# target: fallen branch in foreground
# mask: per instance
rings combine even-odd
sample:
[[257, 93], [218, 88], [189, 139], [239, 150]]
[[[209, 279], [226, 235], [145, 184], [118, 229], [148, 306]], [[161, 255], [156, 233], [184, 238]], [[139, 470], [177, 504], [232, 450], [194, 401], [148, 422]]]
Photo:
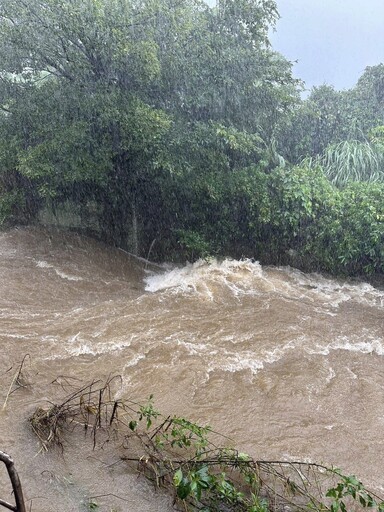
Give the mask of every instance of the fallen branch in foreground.
[[[119, 377], [112, 377], [105, 382], [95, 381], [73, 392], [60, 404], [51, 404], [48, 409], [38, 408], [29, 420], [44, 449], [57, 444], [64, 450], [65, 436], [73, 429], [81, 427], [91, 436], [95, 449], [99, 435], [119, 437], [124, 454], [120, 458], [120, 462], [124, 462], [153, 482], [156, 487], [166, 488], [174, 497], [174, 506], [185, 512], [270, 512], [291, 511], [344, 512], [368, 508], [372, 511], [384, 512], [384, 503], [381, 498], [366, 489], [356, 477], [343, 475], [339, 470], [318, 464], [281, 461], [258, 461], [232, 448], [216, 446], [208, 437], [213, 433], [210, 427], [198, 425], [184, 418], [161, 415], [153, 406], [152, 395], [145, 405], [129, 400], [114, 400], [113, 386], [119, 381]], [[24, 509], [10, 509], [24, 512]]]

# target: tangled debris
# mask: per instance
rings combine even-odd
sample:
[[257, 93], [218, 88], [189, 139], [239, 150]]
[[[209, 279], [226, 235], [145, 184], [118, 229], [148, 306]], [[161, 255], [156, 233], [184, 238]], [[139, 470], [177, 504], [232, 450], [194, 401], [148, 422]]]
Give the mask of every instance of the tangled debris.
[[154, 408], [152, 395], [144, 405], [128, 400], [115, 399], [114, 387], [121, 379], [116, 375], [105, 382], [95, 381], [73, 392], [59, 405], [53, 404], [48, 408], [38, 407], [30, 419], [30, 423], [44, 450], [54, 445], [64, 450], [66, 436], [76, 428], [82, 428], [91, 438], [96, 449], [99, 435], [112, 436], [119, 439], [123, 453], [120, 460], [151, 481], [156, 487], [167, 489], [173, 496], [175, 509], [184, 511], [219, 512], [261, 512], [300, 511], [343, 512], [368, 508], [380, 512], [384, 512], [384, 503], [379, 497], [366, 489], [360, 481], [353, 476], [343, 475], [339, 470], [312, 463], [277, 461], [259, 461], [230, 447], [218, 446], [210, 440], [212, 429], [179, 417], [164, 417]]

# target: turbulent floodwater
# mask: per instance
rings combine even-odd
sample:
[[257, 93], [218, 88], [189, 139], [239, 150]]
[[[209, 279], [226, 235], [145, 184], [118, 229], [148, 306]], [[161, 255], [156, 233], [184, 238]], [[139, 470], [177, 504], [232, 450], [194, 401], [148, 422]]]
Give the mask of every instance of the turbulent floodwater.
[[[119, 396], [143, 400], [153, 392], [157, 408], [166, 413], [184, 415], [230, 437], [238, 447], [259, 459], [305, 460], [335, 465], [357, 475], [377, 490], [383, 491], [382, 461], [384, 452], [384, 292], [364, 283], [346, 283], [286, 268], [264, 267], [249, 261], [200, 262], [180, 268], [147, 266], [124, 253], [75, 234], [31, 228], [14, 230], [0, 234], [0, 408], [4, 402], [17, 366], [27, 353], [26, 368], [31, 385], [10, 395], [4, 410], [0, 412], [0, 449], [11, 454], [16, 462], [28, 502], [39, 512], [82, 511], [87, 497], [104, 494], [110, 497], [99, 499], [100, 510], [166, 511], [172, 509], [171, 502], [117, 463], [113, 450], [92, 451], [91, 443], [81, 437], [70, 438], [63, 457], [59, 452], [41, 453], [36, 439], [29, 429], [27, 418], [36, 407], [66, 396], [56, 382], [85, 383], [114, 374], [123, 376]], [[0, 467], [0, 498], [11, 500], [5, 471]]]

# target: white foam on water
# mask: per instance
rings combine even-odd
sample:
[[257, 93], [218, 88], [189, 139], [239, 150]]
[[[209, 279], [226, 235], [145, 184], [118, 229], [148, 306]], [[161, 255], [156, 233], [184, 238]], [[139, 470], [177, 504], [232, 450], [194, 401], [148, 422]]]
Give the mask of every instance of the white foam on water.
[[334, 342], [333, 342], [323, 346], [317, 345], [316, 348], [306, 348], [306, 350], [309, 354], [322, 355], [329, 355], [332, 351], [341, 350], [365, 354], [370, 354], [375, 353], [380, 356], [384, 355], [384, 341], [380, 338], [362, 341], [358, 341], [354, 341], [345, 336], [338, 337]]
[[220, 299], [225, 291], [229, 291], [232, 296], [238, 299], [245, 295], [265, 296], [276, 295], [285, 300], [304, 301], [307, 305], [311, 305], [319, 312], [334, 315], [341, 304], [352, 301], [369, 306], [384, 308], [384, 291], [376, 289], [370, 284], [362, 283], [341, 282], [326, 278], [318, 274], [306, 274], [298, 270], [287, 267], [271, 268], [267, 267], [263, 269], [259, 263], [252, 260], [229, 260], [219, 261], [214, 259], [209, 261], [201, 260], [183, 267], [168, 268], [162, 273], [150, 273], [144, 278], [146, 291], [152, 293], [167, 291], [173, 293], [196, 294], [209, 300]]
[[127, 348], [131, 345], [131, 342], [126, 340], [122, 341], [117, 341], [113, 342], [109, 341], [105, 343], [89, 343], [84, 340], [78, 340], [77, 345], [73, 346], [68, 346], [64, 348], [70, 356], [91, 355], [99, 355], [121, 351]]
[[173, 351], [174, 355], [173, 364], [180, 365], [180, 360], [184, 360], [181, 350], [189, 356], [196, 356], [201, 358], [204, 362], [202, 366], [206, 365], [209, 372], [220, 370], [226, 372], [234, 373], [238, 371], [249, 370], [254, 375], [261, 370], [267, 365], [272, 364], [284, 358], [288, 351], [293, 351], [299, 346], [301, 346], [306, 337], [301, 336], [282, 345], [269, 350], [263, 350], [256, 352], [259, 348], [256, 343], [255, 351], [238, 349], [238, 345], [233, 343], [233, 336], [225, 336], [219, 340], [220, 346], [215, 345], [215, 342], [207, 340], [204, 342], [197, 342], [190, 338], [184, 339], [178, 335], [172, 335], [165, 338], [163, 342], [167, 344], [174, 343], [177, 348]]
[[213, 349], [211, 344], [205, 343], [195, 343], [184, 341], [180, 339], [176, 340], [177, 345], [182, 347], [186, 349], [189, 355], [215, 355], [219, 352], [217, 349]]
[[236, 354], [228, 355], [225, 360], [220, 362], [216, 361], [212, 361], [208, 363], [208, 371], [220, 370], [226, 372], [234, 373], [246, 370], [251, 370], [252, 375], [256, 375], [258, 372], [264, 368], [264, 362], [259, 359], [255, 359], [255, 354], [247, 354], [249, 355], [243, 353], [238, 355]]
[[328, 375], [326, 379], [326, 383], [328, 384], [336, 377], [336, 373], [332, 367], [329, 367], [328, 372], [329, 370]]
[[138, 353], [140, 354], [137, 354], [131, 359], [127, 362], [125, 364], [123, 368], [123, 371], [134, 366], [136, 366], [139, 362], [140, 361], [146, 358], [146, 354]]
[[71, 281], [81, 281], [84, 279], [83, 278], [69, 274], [66, 273], [45, 261], [37, 261], [36, 266], [40, 268], [44, 268], [53, 269], [56, 274], [63, 279], [65, 279]]
[[312, 274], [306, 274], [296, 269], [288, 268], [280, 268], [279, 270], [287, 273], [298, 286], [309, 288], [310, 293], [315, 294], [318, 298], [322, 298], [332, 306], [338, 308], [340, 304], [352, 300], [362, 304], [384, 308], [384, 291], [378, 289], [366, 282], [359, 283], [344, 281], [346, 282], [340, 282], [335, 279], [330, 279], [316, 273]]
[[161, 274], [152, 274], [144, 278], [146, 285], [145, 290], [153, 293], [166, 290], [188, 293], [194, 292], [212, 299], [214, 295], [213, 289], [217, 286], [226, 288], [231, 291], [234, 296], [255, 292], [253, 285], [252, 278], [256, 277], [259, 279], [263, 279], [263, 272], [259, 263], [248, 260], [241, 261], [233, 260], [225, 260], [221, 263], [214, 259], [208, 262], [204, 260], [200, 260], [192, 264], [188, 264], [181, 268], [174, 268]]
[[364, 341], [354, 343], [350, 341], [343, 343], [336, 343], [329, 347], [333, 350], [344, 350], [352, 352], [357, 352], [365, 354], [370, 354], [375, 353], [380, 356], [384, 355], [384, 348], [383, 343], [379, 340], [375, 340], [371, 342]]
[[[355, 341], [343, 336], [337, 338], [334, 342], [324, 345], [317, 345], [313, 347], [308, 346], [309, 338], [304, 335], [296, 338], [282, 345], [276, 346], [272, 349], [268, 350], [262, 350], [259, 354], [250, 350], [244, 351], [231, 350], [224, 346], [219, 349], [208, 343], [195, 343], [178, 339], [176, 341], [176, 345], [184, 348], [190, 356], [198, 356], [204, 358], [209, 372], [220, 370], [221, 371], [233, 373], [248, 370], [254, 375], [264, 368], [281, 360], [290, 352], [304, 351], [308, 354], [313, 355], [320, 355], [327, 356], [332, 352], [338, 350], [342, 350], [364, 354], [370, 354], [374, 353], [380, 356], [384, 355], [384, 343], [382, 339], [375, 339], [360, 341], [360, 339]], [[328, 384], [336, 377], [336, 371], [330, 366], [324, 381]], [[177, 358], [174, 363], [179, 365], [179, 359]], [[354, 379], [357, 375], [351, 373]]]
[[0, 332], [0, 337], [15, 339], [32, 339], [38, 335], [37, 333], [27, 334], [16, 334]]
[[261, 354], [257, 354], [251, 351], [231, 352], [224, 348], [217, 352], [217, 356], [212, 361], [208, 362], [209, 371], [218, 370], [234, 373], [239, 371], [250, 370], [253, 375], [256, 375], [259, 371], [264, 369], [266, 365], [272, 364], [284, 358], [287, 352], [296, 350], [297, 345], [302, 341], [301, 337], [295, 340], [292, 340], [282, 346], [278, 346], [271, 350], [264, 350]]
[[36, 266], [40, 268], [54, 268], [54, 266], [50, 264], [45, 261], [37, 261]]
[[84, 341], [80, 343], [79, 343], [77, 347], [66, 349], [68, 353], [72, 356], [91, 355], [95, 356], [100, 354], [104, 352], [101, 347], [96, 348], [92, 345], [89, 344]]
[[130, 394], [130, 388], [132, 381], [132, 368], [136, 366], [140, 361], [146, 358], [146, 354], [140, 353], [134, 356], [125, 363], [122, 369], [121, 375], [122, 379], [122, 383], [121, 388], [119, 392], [116, 396], [116, 399], [123, 397], [125, 397]]
[[306, 336], [300, 336], [298, 339], [292, 340], [285, 344], [284, 345], [275, 347], [273, 350], [265, 352], [263, 359], [267, 364], [272, 364], [282, 359], [288, 351], [291, 351], [296, 349], [298, 345], [302, 343]]
[[62, 278], [71, 281], [82, 281], [83, 279], [83, 278], [69, 274], [67, 274], [57, 269], [54, 269], [57, 275]]
[[357, 374], [353, 372], [350, 368], [346, 367], [346, 370], [353, 380], [359, 379], [358, 378]]
[[[103, 343], [85, 340], [81, 336], [81, 332], [78, 332], [64, 341], [50, 336], [44, 338], [44, 341], [49, 342], [53, 342], [55, 345], [63, 348], [64, 352], [58, 353], [55, 350], [55, 353], [44, 358], [46, 360], [55, 360], [66, 359], [69, 357], [76, 357], [84, 355], [89, 355], [96, 356], [121, 351], [131, 346], [132, 339], [123, 338], [124, 340], [108, 341]], [[92, 336], [90, 337], [94, 338], [96, 337]]]

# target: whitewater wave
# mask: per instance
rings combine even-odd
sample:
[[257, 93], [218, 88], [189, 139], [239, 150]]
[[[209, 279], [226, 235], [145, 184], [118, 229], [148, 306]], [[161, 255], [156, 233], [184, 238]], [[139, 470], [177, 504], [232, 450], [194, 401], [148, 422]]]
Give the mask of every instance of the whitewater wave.
[[240, 261], [227, 259], [221, 262], [214, 260], [207, 261], [201, 260], [183, 267], [170, 269], [160, 274], [151, 274], [144, 279], [146, 285], [145, 290], [149, 292], [154, 293], [161, 291], [171, 291], [174, 293], [195, 293], [206, 296], [211, 299], [215, 298], [216, 292], [225, 289], [231, 292], [233, 296], [256, 293], [258, 292], [256, 284], [264, 281], [265, 277], [261, 265], [257, 262], [250, 260], [244, 260]]
[[201, 260], [183, 267], [167, 268], [163, 273], [151, 273], [144, 278], [146, 291], [152, 293], [165, 292], [173, 294], [195, 294], [210, 300], [220, 300], [224, 294], [229, 294], [236, 299], [246, 295], [263, 296], [275, 294], [286, 300], [304, 301], [315, 306], [320, 304], [325, 305], [331, 310], [336, 309], [342, 304], [350, 301], [354, 301], [364, 305], [384, 308], [384, 292], [377, 289], [367, 283], [360, 283], [340, 282], [326, 278], [317, 274], [306, 274], [298, 270], [287, 267], [262, 267], [259, 263], [252, 260], [229, 260], [219, 261], [214, 259], [209, 261]]

